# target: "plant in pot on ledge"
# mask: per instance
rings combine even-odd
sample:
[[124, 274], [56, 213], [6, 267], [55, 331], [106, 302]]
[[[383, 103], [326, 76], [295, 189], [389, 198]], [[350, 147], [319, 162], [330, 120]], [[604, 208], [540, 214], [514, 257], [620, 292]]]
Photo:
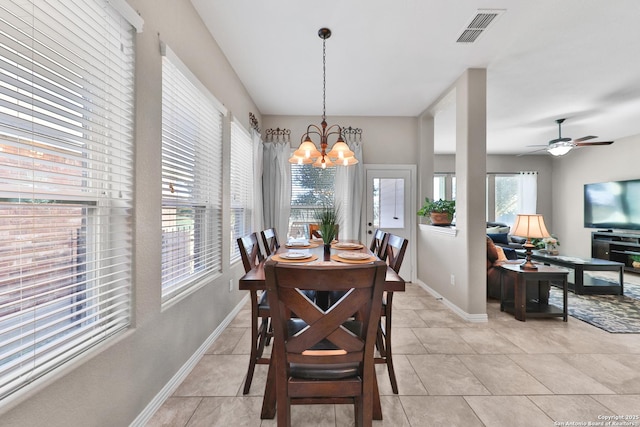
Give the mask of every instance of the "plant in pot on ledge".
[[446, 200], [440, 199], [436, 201], [432, 201], [428, 198], [425, 198], [425, 202], [421, 209], [416, 213], [420, 216], [426, 217], [428, 216], [432, 225], [447, 226], [451, 224], [455, 213], [455, 200]]
[[316, 219], [318, 223], [318, 230], [321, 234], [324, 245], [324, 251], [326, 255], [330, 253], [331, 242], [336, 238], [339, 220], [338, 213], [338, 209], [330, 206], [324, 206], [316, 211]]

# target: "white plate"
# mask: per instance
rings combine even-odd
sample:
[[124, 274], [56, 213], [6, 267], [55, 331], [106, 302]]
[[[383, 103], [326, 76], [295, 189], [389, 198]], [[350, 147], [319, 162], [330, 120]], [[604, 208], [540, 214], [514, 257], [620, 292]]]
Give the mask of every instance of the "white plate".
[[369, 259], [370, 255], [365, 253], [357, 252], [339, 252], [337, 255], [341, 258], [351, 260], [362, 260]]
[[349, 249], [359, 249], [363, 247], [361, 244], [344, 242], [346, 243], [337, 243], [334, 245], [336, 248]]
[[291, 251], [280, 255], [282, 258], [287, 259], [301, 259], [310, 258], [312, 255], [310, 253], [298, 252]]
[[286, 247], [291, 248], [300, 247], [304, 247], [309, 246], [309, 243], [297, 242], [291, 242], [293, 243], [288, 243], [287, 242]]

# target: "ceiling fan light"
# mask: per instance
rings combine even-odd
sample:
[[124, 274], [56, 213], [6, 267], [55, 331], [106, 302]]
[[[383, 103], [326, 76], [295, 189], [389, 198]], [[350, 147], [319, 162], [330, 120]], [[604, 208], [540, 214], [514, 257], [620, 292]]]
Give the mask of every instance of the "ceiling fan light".
[[548, 148], [547, 150], [551, 155], [556, 156], [561, 156], [566, 154], [573, 148], [573, 144], [556, 144], [553, 146]]

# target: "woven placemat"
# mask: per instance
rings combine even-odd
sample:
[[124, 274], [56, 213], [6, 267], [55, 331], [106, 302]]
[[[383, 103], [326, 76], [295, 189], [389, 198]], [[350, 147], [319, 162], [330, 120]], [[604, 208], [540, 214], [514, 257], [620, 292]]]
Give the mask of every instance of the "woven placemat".
[[279, 262], [294, 263], [301, 263], [313, 261], [319, 258], [317, 255], [311, 255], [311, 256], [307, 258], [293, 259], [282, 258], [281, 256], [276, 254], [271, 257], [271, 259]]
[[358, 260], [345, 259], [340, 257], [336, 254], [332, 254], [334, 255], [331, 255], [331, 259], [338, 262], [356, 264], [363, 264], [370, 263], [376, 260], [376, 256], [370, 256], [368, 259]]

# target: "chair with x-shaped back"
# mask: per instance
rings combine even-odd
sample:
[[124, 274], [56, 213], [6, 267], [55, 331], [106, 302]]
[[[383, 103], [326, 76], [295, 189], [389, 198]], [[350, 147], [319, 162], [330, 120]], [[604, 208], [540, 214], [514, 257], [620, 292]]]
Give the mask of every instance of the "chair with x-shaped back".
[[383, 254], [386, 249], [386, 245], [388, 237], [388, 233], [380, 229], [376, 229], [373, 235], [372, 240], [370, 246], [370, 251], [381, 259], [385, 259], [384, 258]]
[[[243, 395], [249, 392], [256, 364], [268, 364], [270, 359], [262, 357], [264, 350], [265, 344], [267, 344], [270, 337], [269, 327], [270, 311], [267, 299], [267, 294], [263, 291], [259, 296], [257, 291], [251, 289], [250, 293], [251, 313], [251, 332], [252, 338], [249, 365], [243, 391]], [[236, 239], [245, 271], [248, 272], [254, 268], [265, 259], [258, 242], [257, 232], [252, 234]]]
[[[383, 301], [381, 315], [380, 325], [376, 342], [380, 357], [376, 358], [376, 363], [386, 364], [393, 393], [398, 395], [398, 387], [393, 364], [391, 340], [392, 322], [392, 308], [393, 292], [386, 292]], [[408, 244], [408, 240], [393, 234], [387, 233], [384, 251], [380, 257], [386, 261], [390, 268], [399, 273]]]
[[269, 256], [275, 253], [279, 249], [280, 245], [278, 237], [275, 228], [271, 228], [261, 231], [261, 236], [264, 249], [265, 247], [266, 256]]
[[[265, 265], [266, 284], [271, 310], [274, 338], [272, 357], [275, 367], [277, 426], [290, 426], [290, 404], [323, 404], [354, 403], [356, 426], [371, 426], [374, 407], [378, 408], [379, 398], [374, 366], [374, 350], [387, 265], [383, 262], [326, 267], [322, 265], [298, 265], [268, 260]], [[303, 294], [303, 290], [327, 291], [334, 290], [344, 291], [345, 295], [327, 311], [322, 310]]]

